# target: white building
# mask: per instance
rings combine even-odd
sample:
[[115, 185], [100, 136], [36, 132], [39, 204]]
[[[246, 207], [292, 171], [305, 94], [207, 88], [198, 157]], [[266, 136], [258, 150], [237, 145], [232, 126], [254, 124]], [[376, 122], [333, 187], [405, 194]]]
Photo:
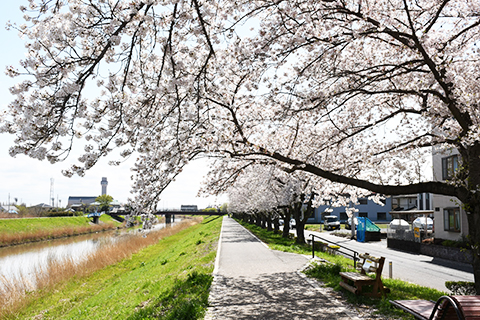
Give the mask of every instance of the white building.
[[[461, 202], [455, 197], [439, 195], [433, 194], [433, 199], [435, 238], [459, 241], [468, 234], [468, 224], [466, 214], [462, 207]], [[451, 179], [459, 165], [460, 156], [457, 150], [453, 149], [449, 152], [441, 152], [434, 149], [432, 154], [433, 166], [433, 181], [443, 181]]]

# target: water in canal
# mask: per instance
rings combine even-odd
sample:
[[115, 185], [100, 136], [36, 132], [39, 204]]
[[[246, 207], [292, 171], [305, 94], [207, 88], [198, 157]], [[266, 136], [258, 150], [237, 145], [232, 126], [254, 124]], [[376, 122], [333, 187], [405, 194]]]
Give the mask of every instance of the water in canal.
[[[94, 252], [103, 246], [116, 241], [121, 237], [130, 236], [127, 231], [109, 231], [92, 234], [71, 237], [14, 246], [10, 247], [0, 248], [0, 278], [4, 277], [8, 282], [22, 277], [32, 283], [37, 269], [48, 264], [48, 261], [61, 261], [65, 259], [71, 259], [74, 261], [78, 261], [89, 254]], [[165, 224], [157, 224], [154, 229], [159, 229], [165, 227]]]

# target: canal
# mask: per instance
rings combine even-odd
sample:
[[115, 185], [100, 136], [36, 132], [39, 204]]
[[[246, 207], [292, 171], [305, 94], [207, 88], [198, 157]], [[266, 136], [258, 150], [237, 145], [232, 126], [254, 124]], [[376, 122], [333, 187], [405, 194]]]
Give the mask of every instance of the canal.
[[[113, 243], [125, 237], [131, 236], [139, 231], [115, 230], [58, 239], [0, 248], [0, 281], [0, 290], [1, 288], [1, 282], [7, 282], [16, 281], [22, 279], [32, 284], [32, 291], [34, 288], [34, 283], [35, 274], [43, 268], [48, 265], [49, 261], [56, 261], [60, 262], [69, 259], [75, 262], [79, 261], [94, 252], [105, 246]], [[154, 226], [154, 231], [166, 227], [165, 223], [160, 223]]]

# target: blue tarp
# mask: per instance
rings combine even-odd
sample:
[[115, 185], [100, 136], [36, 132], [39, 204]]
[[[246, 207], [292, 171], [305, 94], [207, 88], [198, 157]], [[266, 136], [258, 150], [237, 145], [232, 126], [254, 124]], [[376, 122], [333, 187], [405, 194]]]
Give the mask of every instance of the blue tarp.
[[358, 220], [357, 231], [357, 241], [360, 242], [365, 242], [366, 228], [366, 224], [365, 217], [358, 217], [357, 222]]
[[365, 242], [366, 236], [366, 232], [380, 232], [380, 228], [376, 225], [369, 219], [365, 217], [358, 217], [357, 236], [357, 241], [360, 242]]

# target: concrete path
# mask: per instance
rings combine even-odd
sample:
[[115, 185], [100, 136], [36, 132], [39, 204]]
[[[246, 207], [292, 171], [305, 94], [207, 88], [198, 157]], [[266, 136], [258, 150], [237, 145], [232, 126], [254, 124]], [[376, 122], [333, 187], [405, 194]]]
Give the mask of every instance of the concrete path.
[[309, 258], [301, 255], [270, 250], [254, 236], [231, 218], [224, 217], [216, 263], [213, 282], [209, 299], [210, 306], [204, 319], [237, 319], [276, 319], [280, 320], [305, 319], [339, 319], [350, 320], [361, 319], [355, 311], [349, 310], [344, 303], [336, 299], [336, 293], [329, 289], [320, 287], [315, 280], [309, 279], [298, 271], [307, 265]]

